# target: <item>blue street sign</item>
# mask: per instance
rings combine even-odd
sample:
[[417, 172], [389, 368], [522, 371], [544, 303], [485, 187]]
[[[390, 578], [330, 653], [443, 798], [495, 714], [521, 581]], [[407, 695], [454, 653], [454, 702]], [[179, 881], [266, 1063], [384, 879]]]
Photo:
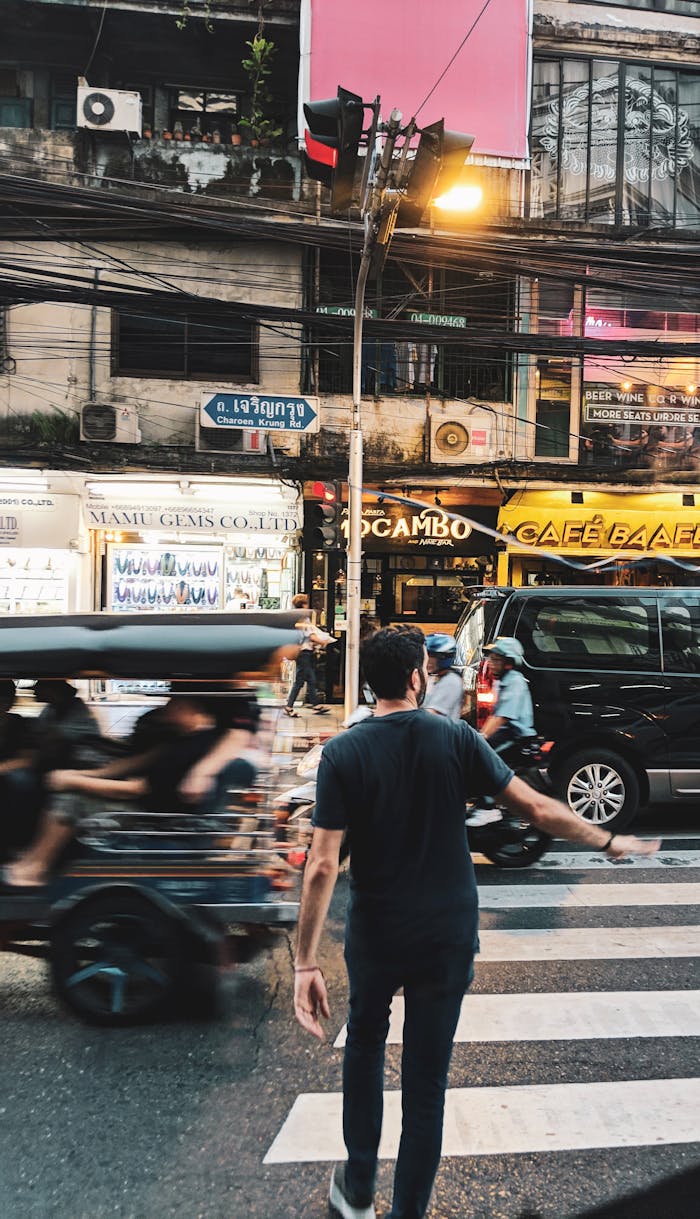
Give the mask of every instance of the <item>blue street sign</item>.
[[202, 426], [213, 428], [239, 428], [313, 433], [319, 431], [318, 398], [282, 395], [274, 393], [235, 394], [224, 391], [213, 395], [209, 392], [202, 395], [200, 406], [200, 422]]

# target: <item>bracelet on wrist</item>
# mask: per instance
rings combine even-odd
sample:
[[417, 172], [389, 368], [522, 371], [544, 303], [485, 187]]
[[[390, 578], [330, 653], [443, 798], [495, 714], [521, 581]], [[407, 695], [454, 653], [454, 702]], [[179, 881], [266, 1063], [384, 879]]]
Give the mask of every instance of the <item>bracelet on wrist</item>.
[[612, 842], [617, 835], [614, 833], [610, 833], [609, 837], [606, 843], [598, 848], [601, 852], [607, 852]]

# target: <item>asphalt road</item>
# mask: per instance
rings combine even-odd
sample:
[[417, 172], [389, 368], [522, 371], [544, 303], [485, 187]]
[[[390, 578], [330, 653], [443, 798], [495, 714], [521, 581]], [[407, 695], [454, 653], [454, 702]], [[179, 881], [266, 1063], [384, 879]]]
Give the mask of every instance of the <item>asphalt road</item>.
[[[302, 1155], [324, 1154], [327, 1096], [340, 1091], [341, 1050], [332, 1045], [343, 1025], [346, 994], [342, 961], [342, 927], [348, 880], [341, 877], [334, 900], [323, 955], [333, 1003], [328, 1040], [321, 1046], [307, 1039], [291, 1018], [291, 943], [284, 933], [269, 953], [223, 978], [221, 1012], [213, 1022], [183, 1021], [127, 1030], [97, 1030], [81, 1025], [55, 1004], [43, 963], [5, 956], [0, 959], [0, 1215], [5, 1219], [248, 1219], [292, 1219], [325, 1215], [329, 1162], [324, 1159], [269, 1162], [270, 1153], [298, 1098], [312, 1096]], [[685, 1219], [697, 1214], [700, 1148], [692, 1114], [674, 1111], [680, 1082], [699, 1076], [698, 1038], [661, 1025], [638, 1036], [615, 1037], [609, 1018], [599, 1012], [588, 1036], [490, 1039], [490, 1032], [477, 1029], [456, 1045], [449, 1089], [495, 1089], [487, 1120], [495, 1122], [498, 1138], [509, 1086], [529, 1104], [532, 1088], [558, 1086], [545, 1100], [544, 1125], [534, 1110], [517, 1125], [516, 1136], [533, 1146], [517, 1151], [472, 1153], [470, 1140], [483, 1136], [468, 1092], [466, 1121], [449, 1136], [466, 1140], [463, 1153], [446, 1156], [441, 1165], [429, 1219], [575, 1219], [607, 1204], [601, 1215]], [[700, 826], [692, 813], [673, 819], [672, 862], [656, 869], [568, 866], [510, 874], [479, 866], [484, 946], [472, 996], [580, 995], [645, 992], [640, 1017], [666, 992], [700, 991], [700, 967], [695, 950], [663, 948], [678, 927], [698, 931], [697, 889], [682, 888], [700, 883], [700, 838], [684, 837]], [[552, 1096], [566, 1108], [573, 1086], [607, 1082], [620, 1086], [621, 1118], [603, 1097], [600, 1121], [613, 1121], [611, 1138], [592, 1129], [585, 1101], [574, 1122], [546, 1110]], [[548, 932], [584, 934], [588, 948], [576, 959], [566, 959], [563, 939], [547, 959], [514, 959], [512, 931], [549, 943]], [[638, 957], [623, 948], [615, 959], [600, 954], [598, 941], [609, 927], [633, 936]], [[387, 1049], [386, 1089], [393, 1093], [399, 1087], [400, 1038]], [[392, 1160], [381, 1160], [377, 1215], [389, 1209]], [[656, 1186], [663, 1192], [626, 1204], [622, 1197]], [[655, 1103], [628, 1088], [658, 1083]], [[654, 936], [660, 945], [658, 956], [644, 956]], [[671, 1131], [663, 1134], [665, 1110], [670, 1114]], [[575, 893], [560, 901], [563, 884]], [[680, 1174], [690, 1174], [676, 1186], [669, 1182]], [[560, 1148], [547, 1149], [554, 1134]]]

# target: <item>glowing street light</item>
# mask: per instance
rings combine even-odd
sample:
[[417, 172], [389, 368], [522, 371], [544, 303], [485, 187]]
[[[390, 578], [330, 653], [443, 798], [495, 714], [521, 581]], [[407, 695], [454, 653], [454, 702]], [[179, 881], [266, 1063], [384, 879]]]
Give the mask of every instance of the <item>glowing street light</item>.
[[456, 212], [461, 211], [473, 211], [481, 205], [483, 198], [483, 192], [481, 187], [476, 185], [456, 185], [444, 194], [433, 200], [432, 205], [441, 210]]

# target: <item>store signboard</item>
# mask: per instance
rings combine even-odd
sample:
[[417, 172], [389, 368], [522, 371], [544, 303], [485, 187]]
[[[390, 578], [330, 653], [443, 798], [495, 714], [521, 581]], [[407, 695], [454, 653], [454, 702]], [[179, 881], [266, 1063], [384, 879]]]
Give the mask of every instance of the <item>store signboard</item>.
[[[363, 548], [367, 553], [394, 552], [417, 549], [426, 550], [447, 550], [455, 554], [470, 555], [490, 553], [493, 548], [492, 538], [478, 529], [478, 525], [483, 524], [495, 529], [497, 510], [465, 506], [461, 516], [460, 509], [453, 509], [449, 515], [440, 507], [428, 505], [423, 509], [410, 505], [384, 503], [364, 506], [362, 512], [362, 530]], [[346, 538], [349, 530], [347, 509], [343, 509], [342, 532]]]
[[522, 503], [512, 510], [507, 506], [502, 509], [499, 518], [499, 528], [525, 545], [551, 551], [565, 551], [584, 554], [588, 553], [655, 552], [692, 556], [700, 555], [700, 515], [695, 507], [674, 507], [664, 511], [650, 503], [648, 510], [642, 510], [624, 502], [611, 502], [607, 507], [600, 504], [576, 511], [570, 505], [566, 508], [534, 503]]
[[700, 425], [700, 393], [679, 388], [668, 387], [631, 385], [625, 390], [620, 386], [600, 384], [592, 385], [584, 386], [584, 422], [602, 424], [627, 424], [689, 426]]
[[215, 504], [178, 502], [161, 504], [139, 502], [111, 501], [102, 498], [86, 500], [85, 517], [87, 528], [110, 531], [114, 530], [140, 532], [177, 532], [197, 535], [246, 534], [277, 534], [294, 533], [302, 528], [301, 507], [296, 504], [249, 508], [228, 504]]
[[209, 392], [202, 395], [200, 403], [200, 426], [211, 428], [230, 428], [313, 433], [319, 431], [318, 397], [302, 397], [263, 392], [254, 394], [221, 392], [213, 395]]
[[[378, 93], [382, 100], [384, 118], [396, 106], [406, 122], [415, 113], [423, 124], [444, 117], [446, 128], [476, 133], [475, 154], [524, 159], [528, 157], [527, 137], [529, 116], [532, 5], [526, 0], [441, 0], [439, 7], [417, 0], [358, 0], [343, 5], [334, 0], [302, 0], [300, 12], [301, 69], [299, 82], [300, 102], [335, 96], [339, 83], [371, 102]], [[300, 132], [305, 121], [300, 113]]]
[[40, 492], [27, 492], [4, 491], [0, 482], [0, 546], [10, 547], [14, 546], [68, 549], [70, 543], [78, 537], [80, 524], [79, 497]]

